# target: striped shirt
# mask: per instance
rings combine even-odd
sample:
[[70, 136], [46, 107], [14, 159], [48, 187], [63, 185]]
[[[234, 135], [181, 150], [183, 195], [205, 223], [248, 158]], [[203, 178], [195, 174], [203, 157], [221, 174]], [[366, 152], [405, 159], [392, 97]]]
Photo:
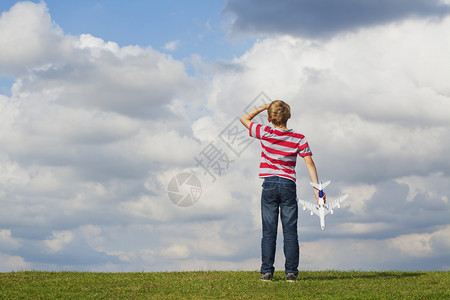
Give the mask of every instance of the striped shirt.
[[304, 157], [312, 155], [311, 151], [307, 142], [305, 136], [292, 130], [285, 130], [268, 126], [265, 126], [252, 122], [249, 129], [249, 135], [260, 140], [262, 148], [261, 156], [261, 160], [259, 172], [259, 177], [278, 176], [290, 179], [296, 182], [296, 172], [295, 170], [297, 155]]

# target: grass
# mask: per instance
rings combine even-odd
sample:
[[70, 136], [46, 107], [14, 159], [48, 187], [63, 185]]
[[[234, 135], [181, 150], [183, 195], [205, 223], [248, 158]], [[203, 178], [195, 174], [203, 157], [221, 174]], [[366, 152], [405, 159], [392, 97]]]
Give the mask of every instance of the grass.
[[273, 282], [260, 282], [258, 272], [236, 272], [214, 271], [180, 272], [136, 273], [96, 273], [74, 272], [48, 272], [26, 271], [23, 272], [0, 273], [0, 299], [143, 299], [147, 298], [192, 299], [282, 299], [293, 298], [316, 299], [390, 299], [404, 298], [411, 299], [450, 299], [450, 272], [342, 272], [338, 271], [304, 272], [299, 273], [300, 281], [293, 283], [286, 282], [284, 272], [275, 272]]

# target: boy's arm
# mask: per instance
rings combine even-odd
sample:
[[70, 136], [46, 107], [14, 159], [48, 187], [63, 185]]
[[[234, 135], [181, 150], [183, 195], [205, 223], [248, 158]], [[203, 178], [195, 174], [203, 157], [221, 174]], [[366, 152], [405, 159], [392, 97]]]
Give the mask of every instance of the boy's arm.
[[268, 108], [270, 104], [264, 104], [254, 109], [243, 116], [242, 116], [240, 120], [243, 125], [248, 129], [249, 129], [252, 122], [251, 120], [257, 115]]
[[[319, 183], [318, 178], [316, 167], [314, 162], [311, 156], [306, 156], [305, 158], [304, 156], [304, 161], [312, 183]], [[319, 202], [319, 191], [315, 188], [313, 188], [315, 197], [317, 202], [318, 204]], [[324, 200], [326, 199], [326, 195], [324, 193]]]

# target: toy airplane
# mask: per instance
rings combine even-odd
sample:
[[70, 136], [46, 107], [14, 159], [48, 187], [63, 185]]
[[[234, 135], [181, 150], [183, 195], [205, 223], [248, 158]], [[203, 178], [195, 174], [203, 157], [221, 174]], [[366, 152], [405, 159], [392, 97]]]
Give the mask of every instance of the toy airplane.
[[320, 222], [322, 230], [325, 230], [325, 218], [329, 213], [333, 214], [333, 209], [336, 207], [340, 208], [340, 203], [344, 201], [348, 196], [347, 194], [333, 201], [329, 204], [325, 204], [324, 195], [323, 189], [330, 184], [330, 180], [328, 182], [316, 184], [311, 182], [311, 185], [319, 190], [319, 204], [315, 204], [299, 199], [299, 201], [303, 206], [303, 211], [307, 208], [311, 211], [311, 215], [315, 214], [320, 217]]

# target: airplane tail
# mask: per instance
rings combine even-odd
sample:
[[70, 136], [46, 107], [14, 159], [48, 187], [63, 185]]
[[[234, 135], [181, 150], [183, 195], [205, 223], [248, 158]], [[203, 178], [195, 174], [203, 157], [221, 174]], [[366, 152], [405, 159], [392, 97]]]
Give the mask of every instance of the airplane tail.
[[314, 187], [319, 190], [323, 190], [326, 187], [332, 182], [330, 181], [328, 181], [324, 183], [318, 183], [320, 184], [314, 183], [311, 182], [310, 184]]

